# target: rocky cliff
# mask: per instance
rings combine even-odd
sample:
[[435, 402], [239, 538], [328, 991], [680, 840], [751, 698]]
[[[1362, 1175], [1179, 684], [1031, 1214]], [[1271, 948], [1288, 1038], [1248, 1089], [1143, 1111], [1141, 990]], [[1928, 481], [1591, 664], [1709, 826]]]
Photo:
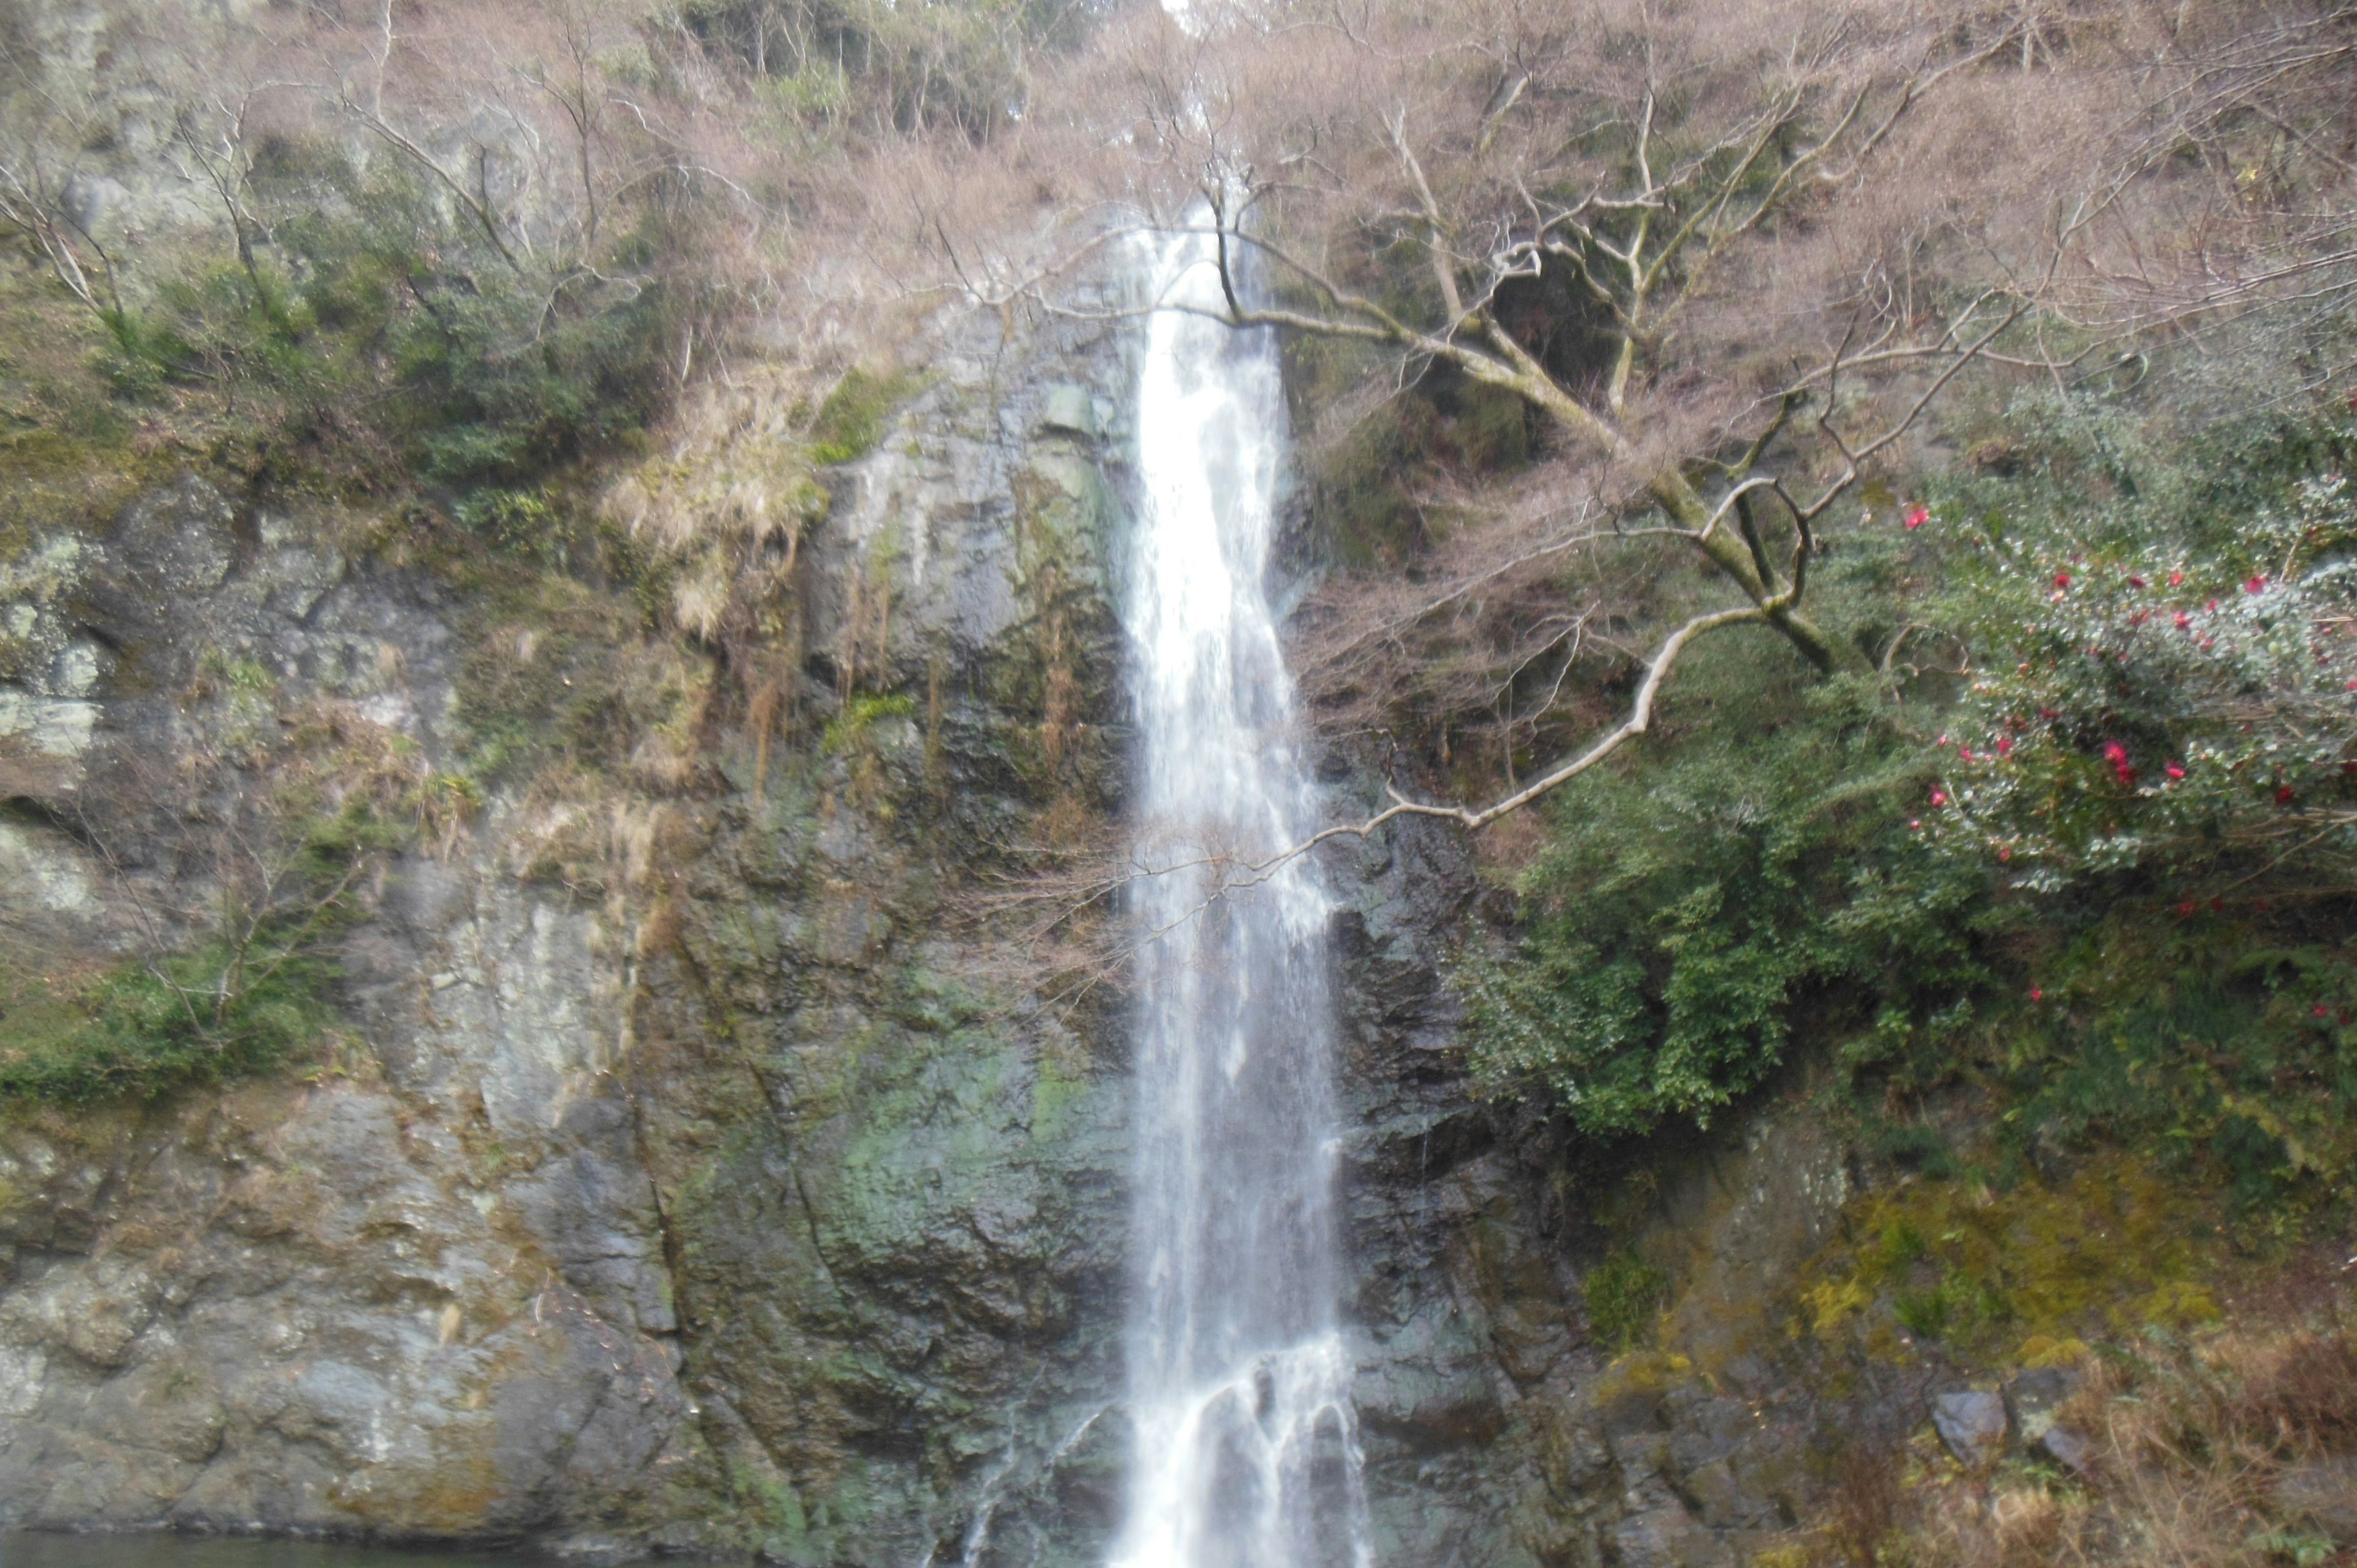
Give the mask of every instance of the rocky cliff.
[[[8, 1283], [0, 1294], [0, 1509], [22, 1524], [322, 1530], [399, 1539], [527, 1538], [579, 1549], [748, 1551], [806, 1563], [1090, 1562], [1119, 1509], [1127, 1081], [1119, 983], [1043, 983], [1027, 916], [992, 917], [987, 895], [1032, 865], [1018, 849], [1118, 820], [1125, 760], [1114, 593], [1125, 517], [1131, 338], [1120, 326], [1030, 326], [953, 314], [928, 327], [927, 376], [800, 549], [801, 705], [823, 716], [773, 746], [726, 734], [665, 800], [608, 808], [493, 789], [472, 824], [398, 854], [341, 948], [335, 1043], [274, 1076], [101, 1111], [17, 1106], [0, 1133]], [[1443, 830], [1415, 826], [1331, 854], [1346, 1004], [1347, 1197], [1372, 1503], [1385, 1562], [1723, 1563], [1789, 1512], [1814, 1407], [1778, 1380], [1762, 1315], [1848, 1195], [1841, 1152], [1801, 1115], [1769, 1116], [1619, 1223], [1678, 1266], [1717, 1383], [1592, 1344], [1581, 1282], [1620, 1201], [1537, 1129], [1471, 1096], [1439, 965], [1472, 891], [1468, 847]], [[5, 691], [5, 898], [56, 952], [127, 950], [167, 865], [125, 865], [82, 810], [150, 760], [218, 737], [222, 668], [242, 670], [279, 718], [318, 708], [444, 760], [498, 692], [480, 660], [590, 682], [595, 658], [484, 604], [484, 591], [324, 516], [285, 515], [191, 476], [139, 496], [101, 536], [42, 532], [7, 569], [17, 676]], [[1321, 769], [1340, 813], [1372, 789], [1340, 751]]]
[[[253, 833], [329, 806], [384, 788], [408, 826], [369, 857], [298, 1050], [263, 1071], [111, 1098], [17, 1096], [0, 1106], [0, 1519], [33, 1527], [291, 1530], [416, 1541], [526, 1540], [587, 1552], [705, 1552], [841, 1565], [1097, 1562], [1120, 1509], [1129, 1075], [1120, 977], [1040, 932], [1088, 892], [1059, 857], [1118, 843], [1127, 762], [1116, 596], [1129, 496], [1135, 338], [1128, 324], [951, 310], [917, 328], [877, 424], [789, 537], [759, 532], [747, 564], [777, 589], [750, 639], [655, 629], [643, 580], [500, 555], [434, 508], [328, 502], [214, 452], [59, 446], [0, 519], [0, 883], [9, 965], [0, 1069], [29, 1050], [49, 982], [147, 963], [201, 936]], [[1410, 823], [1329, 852], [1344, 1004], [1345, 1196], [1371, 1504], [1383, 1561], [1408, 1564], [1733, 1563], [1792, 1509], [1818, 1412], [1766, 1317], [1848, 1193], [1843, 1152], [1800, 1111], [1770, 1111], [1723, 1145], [1668, 1157], [1658, 1190], [1631, 1195], [1523, 1114], [1474, 1096], [1441, 969], [1475, 891], [1469, 847], [1442, 828]], [[160, 140], [155, 100], [98, 9], [41, 3], [8, 13], [55, 90], [104, 109], [76, 220], [131, 250], [217, 226], [199, 172]], [[1628, 1357], [1591, 1328], [1591, 1268], [1635, 1243], [1684, 1286], [1672, 1355]], [[788, 420], [747, 365], [743, 446], [780, 445]], [[1318, 767], [1339, 816], [1381, 790], [1340, 746]], [[1283, 553], [1313, 571], [1306, 531]]]

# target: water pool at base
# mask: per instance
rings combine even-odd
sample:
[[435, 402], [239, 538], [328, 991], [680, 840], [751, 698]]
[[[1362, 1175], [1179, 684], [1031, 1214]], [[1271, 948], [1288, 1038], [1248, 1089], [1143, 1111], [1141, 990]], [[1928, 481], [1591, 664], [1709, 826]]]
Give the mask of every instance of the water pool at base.
[[204, 1538], [144, 1533], [75, 1535], [0, 1532], [0, 1568], [546, 1568], [546, 1560], [515, 1553], [416, 1552], [369, 1547], [248, 1539]]

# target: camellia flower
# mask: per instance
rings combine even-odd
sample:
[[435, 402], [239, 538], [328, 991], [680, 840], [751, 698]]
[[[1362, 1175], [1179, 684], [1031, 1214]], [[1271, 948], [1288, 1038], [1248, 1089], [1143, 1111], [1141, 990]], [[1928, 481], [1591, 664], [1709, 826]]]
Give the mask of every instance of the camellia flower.
[[2033, 985], [2029, 990], [2029, 998], [2033, 1003], [2041, 1002], [2044, 994], [2042, 988]]
[[2179, 611], [2175, 615], [2174, 621], [2177, 628], [2180, 629], [2190, 628], [2190, 619], [2189, 613]]
[[1909, 511], [1904, 517], [1904, 526], [1910, 531], [1920, 528], [1930, 517], [1928, 507], [1919, 504]]
[[2057, 587], [2067, 589], [2072, 580], [2070, 574], [2066, 572], [2059, 572], [2054, 575], [2053, 582]]
[[2185, 577], [2184, 572], [2180, 570], [2171, 571], [2168, 580], [2169, 586], [2174, 587], [2181, 585]]
[[2186, 777], [2186, 770], [2180, 763], [2172, 761], [2166, 765], [2165, 771], [2171, 780], [2179, 780]]
[[1943, 789], [1934, 788], [1931, 793], [1931, 804], [1936, 808], [1945, 807], [1947, 801], [1947, 796]]
[[2263, 593], [2267, 585], [2267, 579], [2263, 574], [2250, 577], [2244, 585], [2245, 592], [2255, 595]]
[[2013, 747], [2013, 744], [2010, 738], [2006, 736], [2000, 736], [1996, 743], [1996, 751], [1999, 757], [2008, 757]]

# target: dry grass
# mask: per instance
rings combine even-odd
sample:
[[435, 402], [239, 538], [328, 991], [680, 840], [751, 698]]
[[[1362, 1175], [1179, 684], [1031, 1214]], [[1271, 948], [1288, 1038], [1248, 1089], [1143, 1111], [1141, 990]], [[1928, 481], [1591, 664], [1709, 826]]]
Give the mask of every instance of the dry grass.
[[2357, 1509], [2357, 1342], [2342, 1302], [2297, 1316], [2235, 1326], [2192, 1342], [2153, 1338], [2091, 1364], [2083, 1385], [2059, 1413], [2059, 1424], [2092, 1438], [2094, 1458], [2086, 1474], [2075, 1477], [2045, 1461], [2007, 1460], [1992, 1476], [1966, 1476], [1927, 1439], [1918, 1439], [1903, 1474], [1891, 1455], [1853, 1455], [1840, 1469], [1808, 1536], [1792, 1543], [1817, 1563], [1859, 1568], [2235, 1568], [2346, 1563]]

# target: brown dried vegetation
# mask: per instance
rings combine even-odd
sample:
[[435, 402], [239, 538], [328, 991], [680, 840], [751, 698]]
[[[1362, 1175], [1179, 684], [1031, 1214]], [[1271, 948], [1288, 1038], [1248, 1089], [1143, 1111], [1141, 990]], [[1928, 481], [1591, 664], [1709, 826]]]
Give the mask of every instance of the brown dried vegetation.
[[2058, 1424], [2090, 1437], [2091, 1461], [2078, 1473], [2044, 1459], [2005, 1461], [1992, 1476], [1967, 1475], [1925, 1437], [1906, 1455], [1854, 1455], [1838, 1472], [1813, 1528], [1781, 1550], [1795, 1560], [1883, 1568], [2254, 1568], [2271, 1563], [2320, 1564], [2345, 1561], [2357, 1515], [2357, 1355], [2338, 1284], [2326, 1284], [2327, 1299], [2288, 1316], [2266, 1316], [2184, 1342], [2157, 1336], [2088, 1367], [2080, 1391], [2058, 1412]]
[[[1229, 230], [1248, 317], [1294, 333], [1309, 400], [1304, 458], [1341, 560], [1300, 621], [1300, 664], [1332, 727], [1384, 736], [1404, 767], [1506, 779], [1606, 723], [1663, 626], [1706, 606], [1748, 606], [1814, 664], [1872, 663], [1884, 648], [1820, 629], [1802, 604], [1808, 559], [1857, 514], [1819, 498], [1903, 475], [1933, 435], [1909, 417], [1968, 358], [1984, 392], [2141, 371], [2154, 354], [2260, 312], [2313, 317], [2347, 299], [2352, 66], [2346, 17], [2306, 5], [1996, 6], [1900, 3], [1275, 7], [1206, 10], [1191, 31], [1140, 12], [1116, 23], [1041, 96], [1059, 107], [992, 144], [978, 181], [915, 180], [907, 191], [962, 285], [983, 297], [1060, 308], [1063, 280], [1105, 229], [1213, 224]], [[979, 216], [1023, 182], [1060, 209], [1025, 235]]]

